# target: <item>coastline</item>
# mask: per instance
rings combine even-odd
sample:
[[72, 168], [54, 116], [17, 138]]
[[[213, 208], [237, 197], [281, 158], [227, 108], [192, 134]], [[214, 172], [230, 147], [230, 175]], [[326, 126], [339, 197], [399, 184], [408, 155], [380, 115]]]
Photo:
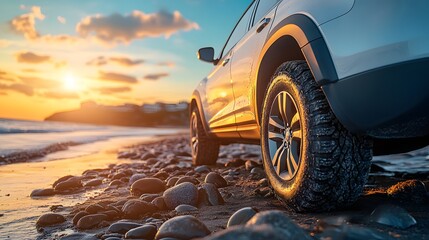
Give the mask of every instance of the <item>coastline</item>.
[[72, 146], [65, 151], [61, 151], [50, 153], [38, 158], [9, 164], [0, 165], [0, 239], [33, 239], [40, 238], [40, 234], [34, 226], [39, 216], [45, 212], [49, 211], [54, 207], [60, 207], [64, 213], [73, 206], [99, 194], [101, 189], [91, 189], [88, 191], [48, 197], [46, 198], [30, 197], [31, 190], [39, 188], [49, 188], [54, 181], [62, 176], [71, 175], [80, 175], [86, 170], [90, 168], [106, 168], [112, 165], [129, 163], [130, 160], [117, 158], [118, 151], [143, 144], [181, 135], [181, 133], [176, 134], [160, 134], [151, 136], [135, 137], [119, 137], [97, 142]]
[[[187, 129], [183, 127], [163, 126], [151, 128], [145, 127], [146, 128], [127, 127], [109, 126], [87, 125], [89, 126], [98, 128], [105, 127], [111, 128], [104, 134], [102, 129], [89, 131], [53, 132], [39, 132], [29, 133], [27, 132], [11, 134], [6, 134], [0, 135], [0, 143], [5, 143], [11, 140], [11, 137], [18, 136], [19, 140], [26, 139], [27, 143], [33, 140], [37, 142], [38, 138], [42, 138], [45, 143], [44, 145], [30, 144], [20, 149], [16, 149], [9, 153], [2, 153], [0, 150], [0, 166], [2, 165], [42, 160], [47, 156], [62, 151], [67, 151], [76, 146], [93, 144], [99, 142], [108, 141], [115, 138], [136, 138], [148, 136], [156, 137], [166, 135], [172, 135], [187, 132]], [[54, 139], [64, 139], [59, 141]], [[140, 136], [135, 133], [140, 133]]]

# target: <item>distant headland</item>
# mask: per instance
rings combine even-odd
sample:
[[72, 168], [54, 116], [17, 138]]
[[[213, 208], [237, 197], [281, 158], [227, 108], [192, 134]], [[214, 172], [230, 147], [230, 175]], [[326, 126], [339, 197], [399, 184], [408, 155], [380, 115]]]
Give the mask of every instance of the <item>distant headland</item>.
[[189, 117], [189, 103], [185, 102], [171, 103], [165, 103], [159, 102], [152, 104], [146, 104], [140, 105], [132, 104], [125, 104], [117, 106], [111, 106], [101, 105], [92, 101], [82, 102], [80, 109], [56, 113], [46, 118], [45, 121], [54, 121], [69, 122], [93, 124], [104, 125], [133, 126], [155, 127], [158, 126], [187, 126]]

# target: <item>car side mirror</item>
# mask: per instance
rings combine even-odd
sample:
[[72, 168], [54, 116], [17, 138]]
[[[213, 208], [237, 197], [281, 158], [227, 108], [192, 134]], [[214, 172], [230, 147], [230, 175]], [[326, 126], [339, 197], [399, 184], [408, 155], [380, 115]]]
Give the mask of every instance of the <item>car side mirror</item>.
[[207, 62], [216, 64], [217, 60], [215, 59], [214, 58], [214, 48], [210, 47], [205, 47], [207, 48], [202, 48], [198, 50], [197, 55], [197, 56], [199, 60]]

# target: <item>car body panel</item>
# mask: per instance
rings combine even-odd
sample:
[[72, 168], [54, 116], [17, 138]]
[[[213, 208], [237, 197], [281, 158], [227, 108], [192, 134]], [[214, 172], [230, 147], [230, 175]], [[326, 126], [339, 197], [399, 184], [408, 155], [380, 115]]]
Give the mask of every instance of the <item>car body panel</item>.
[[429, 1], [419, 0], [413, 2], [380, 0], [379, 1], [357, 0], [352, 10], [344, 15], [319, 26], [328, 47], [338, 75], [338, 82], [326, 84], [323, 89], [333, 111], [342, 124], [351, 131], [368, 135], [378, 138], [405, 138], [429, 135], [428, 125], [429, 105], [429, 77], [425, 66], [429, 66], [429, 43], [429, 29], [426, 25], [429, 21]]
[[350, 77], [331, 84], [327, 84], [322, 87], [333, 111], [342, 124], [350, 131], [378, 138], [399, 138], [422, 137], [429, 134], [429, 71], [427, 71], [429, 64], [429, 58], [425, 58], [386, 66], [359, 74]]
[[[202, 106], [204, 110], [204, 115], [209, 127], [212, 131], [220, 127], [229, 126], [229, 131], [235, 132], [235, 117], [233, 113], [234, 105], [234, 98], [232, 89], [232, 85], [230, 77], [230, 63], [218, 64], [207, 78], [202, 81], [203, 83], [200, 88], [204, 89], [204, 95], [202, 95]], [[229, 53], [220, 61], [224, 61], [231, 58], [231, 54]], [[218, 131], [226, 131], [221, 129]], [[238, 138], [238, 133], [235, 134]]]
[[331, 20], [347, 13], [352, 9], [355, 0], [326, 0], [322, 1], [306, 0], [283, 0], [278, 7], [276, 18], [274, 25], [275, 27], [279, 23], [284, 19], [292, 15], [296, 14], [300, 14], [305, 15], [309, 17], [318, 25], [325, 23]]
[[352, 10], [346, 14], [338, 18], [321, 25], [320, 28], [329, 49], [338, 74], [339, 80], [353, 75], [381, 67], [401, 62], [422, 58], [429, 57], [429, 27], [427, 26], [429, 22], [429, 4], [428, 0], [402, 1], [380, 0], [376, 1], [370, 0], [357, 0]]
[[256, 68], [254, 66], [258, 64], [258, 57], [267, 37], [272, 24], [271, 19], [274, 19], [277, 5], [275, 5], [264, 17], [271, 20], [261, 31], [257, 31], [260, 26], [261, 22], [259, 21], [252, 27], [237, 45], [233, 48], [233, 56], [231, 66], [231, 77], [233, 85], [233, 89], [235, 98], [235, 105], [234, 110], [239, 133], [242, 138], [259, 138], [256, 112], [254, 108], [255, 96], [255, 88], [252, 79], [255, 74]]

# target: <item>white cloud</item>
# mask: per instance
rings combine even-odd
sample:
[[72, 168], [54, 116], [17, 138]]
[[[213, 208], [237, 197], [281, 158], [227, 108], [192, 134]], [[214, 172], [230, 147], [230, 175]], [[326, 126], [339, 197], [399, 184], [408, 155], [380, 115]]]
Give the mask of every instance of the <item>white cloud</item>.
[[45, 15], [42, 13], [41, 8], [40, 6], [32, 6], [31, 11], [31, 12], [34, 16], [36, 19], [43, 20], [45, 19]]
[[60, 24], [65, 24], [66, 23], [66, 19], [64, 17], [60, 16], [57, 17], [58, 22], [62, 23]]
[[176, 11], [172, 13], [164, 11], [148, 14], [138, 11], [134, 11], [129, 15], [114, 14], [107, 16], [97, 15], [84, 18], [76, 27], [76, 31], [83, 37], [93, 36], [98, 40], [104, 43], [112, 44], [113, 43], [128, 43], [136, 39], [142, 39], [148, 37], [158, 37], [163, 36], [167, 38], [180, 31], [187, 31], [199, 29], [199, 25], [196, 23], [186, 19], [182, 16], [180, 12]]

